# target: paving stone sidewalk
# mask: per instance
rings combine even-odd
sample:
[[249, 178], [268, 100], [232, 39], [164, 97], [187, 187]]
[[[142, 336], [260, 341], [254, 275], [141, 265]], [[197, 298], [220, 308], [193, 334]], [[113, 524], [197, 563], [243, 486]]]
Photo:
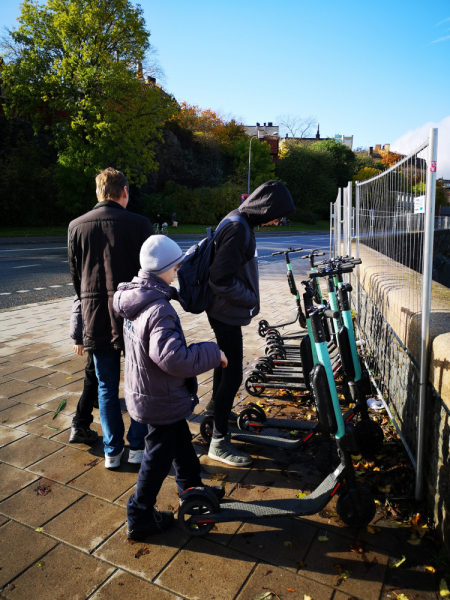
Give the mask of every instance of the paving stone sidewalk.
[[[334, 499], [323, 513], [306, 518], [263, 520], [249, 524], [229, 523], [218, 525], [204, 538], [190, 538], [177, 527], [155, 538], [152, 544], [129, 544], [126, 539], [126, 504], [137, 479], [138, 468], [127, 463], [127, 450], [117, 473], [105, 469], [101, 441], [93, 447], [68, 444], [71, 421], [83, 384], [85, 359], [72, 354], [69, 334], [70, 298], [0, 313], [0, 584], [1, 598], [31, 600], [63, 599], [234, 600], [276, 599], [349, 600], [385, 600], [403, 593], [410, 600], [435, 600], [435, 580], [423, 567], [427, 547], [422, 547], [421, 554], [406, 542], [410, 533], [378, 519], [379, 534], [347, 528], [336, 516]], [[247, 445], [242, 447], [254, 457], [252, 468], [234, 469], [207, 458], [207, 448], [198, 435], [202, 412], [211, 395], [212, 371], [199, 378], [201, 399], [190, 424], [207, 483], [224, 482], [227, 496], [244, 501], [277, 498], [292, 498], [315, 487], [323, 479], [314, 466], [311, 449], [307, 447], [293, 457], [281, 450]], [[286, 319], [294, 305], [288, 289], [282, 263], [261, 266], [262, 317], [273, 323]], [[205, 316], [179, 313], [188, 342], [210, 340], [214, 337]], [[244, 329], [245, 365], [261, 353], [263, 343], [254, 324]], [[176, 484], [171, 476], [164, 484], [157, 502], [161, 510], [177, 510]], [[283, 397], [264, 394], [264, 401], [272, 416], [278, 413], [288, 416], [292, 409]], [[234, 405], [239, 412], [251, 399], [242, 387]], [[53, 413], [64, 397], [68, 405], [53, 421]], [[364, 545], [364, 556], [351, 550], [355, 540]], [[93, 427], [101, 434], [99, 415], [95, 410]], [[389, 568], [404, 556], [408, 559], [401, 568]], [[301, 279], [298, 261], [293, 272]], [[125, 424], [130, 421], [123, 404]], [[347, 579], [338, 574], [340, 570], [349, 573]]]

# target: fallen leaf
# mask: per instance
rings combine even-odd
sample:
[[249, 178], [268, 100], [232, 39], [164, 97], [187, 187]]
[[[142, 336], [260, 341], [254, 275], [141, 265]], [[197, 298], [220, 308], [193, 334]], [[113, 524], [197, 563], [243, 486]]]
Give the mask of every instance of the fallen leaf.
[[52, 426], [48, 424], [47, 424], [44, 426], [52, 430], [59, 431], [59, 428]]
[[272, 573], [273, 571], [269, 569], [269, 571], [268, 569], [265, 573], [265, 577], [266, 576]]
[[400, 600], [409, 600], [407, 596], [406, 595], [402, 593], [398, 595], [394, 592], [394, 595], [395, 593], [397, 599]]
[[34, 490], [38, 496], [46, 496], [52, 491], [50, 486], [42, 485], [44, 484], [39, 484]]
[[305, 562], [301, 561], [299, 561], [298, 566], [300, 568], [305, 568], [307, 566]]
[[408, 542], [408, 543], [414, 546], [416, 546], [420, 545], [422, 540], [419, 538], [412, 538], [406, 541]]
[[297, 590], [294, 589], [292, 588], [286, 588], [286, 591], [293, 593]]
[[43, 527], [36, 527], [35, 530], [37, 532], [41, 532], [43, 531]]
[[406, 560], [405, 556], [403, 555], [401, 560], [394, 564], [389, 567], [391, 568], [397, 568], [403, 564]]
[[307, 496], [306, 493], [301, 492], [297, 494], [298, 499], [299, 498], [303, 498]]
[[381, 492], [386, 493], [390, 493], [391, 489], [391, 485], [389, 484], [385, 486], [378, 486], [378, 490]]
[[411, 519], [410, 524], [410, 530], [414, 532], [418, 536], [421, 538], [424, 536], [427, 531], [428, 527], [421, 517], [420, 513], [418, 513]]
[[255, 488], [256, 486], [251, 484], [241, 483], [237, 483], [236, 487], [242, 489], [246, 489], [250, 490]]
[[443, 577], [440, 581], [440, 589], [439, 587], [440, 592], [439, 592], [441, 597], [447, 598], [450, 597], [450, 592], [447, 586], [446, 580]]
[[100, 462], [100, 458], [99, 460], [98, 458], [93, 460], [88, 463], [85, 463], [84, 466], [94, 467], [95, 466]]
[[381, 530], [380, 528], [375, 526], [369, 525], [367, 525], [367, 532], [373, 534], [379, 533]]
[[135, 558], [139, 559], [141, 556], [146, 555], [150, 553], [150, 550], [146, 547], [145, 547], [138, 550], [135, 555]]
[[434, 567], [432, 566], [426, 566], [424, 567], [426, 571], [434, 574], [436, 571]]
[[60, 403], [55, 412], [54, 413], [52, 420], [54, 420], [60, 412], [61, 411], [64, 409], [67, 403], [67, 399], [63, 399]]
[[70, 376], [65, 379], [69, 380], [72, 379], [72, 376]]
[[305, 594], [303, 600], [312, 600], [312, 598], [310, 596], [306, 595]]
[[285, 547], [292, 547], [292, 542], [290, 541], [285, 541], [284, 544]]
[[216, 481], [222, 481], [227, 479], [228, 475], [227, 474], [213, 473], [215, 474], [211, 474], [210, 479]]
[[45, 562], [44, 561], [40, 561], [36, 563], [36, 567], [41, 568], [45, 565]]
[[364, 551], [363, 548], [366, 542], [360, 540], [356, 540], [350, 543], [350, 549], [352, 552], [361, 553], [361, 555]]
[[322, 535], [324, 536], [318, 536], [318, 541], [322, 542], [326, 542], [329, 541], [329, 540], [326, 535]]

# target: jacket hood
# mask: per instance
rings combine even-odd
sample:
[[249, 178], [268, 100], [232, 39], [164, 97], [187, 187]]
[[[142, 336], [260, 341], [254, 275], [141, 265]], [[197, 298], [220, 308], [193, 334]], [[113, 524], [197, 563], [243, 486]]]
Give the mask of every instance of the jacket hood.
[[164, 298], [169, 301], [177, 298], [177, 292], [175, 288], [170, 286], [157, 276], [141, 269], [138, 274], [131, 282], [119, 284], [117, 292], [114, 295], [113, 307], [115, 312], [124, 318], [133, 320], [144, 308], [156, 301]]
[[277, 181], [268, 181], [263, 184], [254, 191], [239, 207], [239, 212], [247, 215], [249, 220], [252, 225], [260, 225], [276, 219], [294, 214], [295, 208], [290, 192], [285, 185]]

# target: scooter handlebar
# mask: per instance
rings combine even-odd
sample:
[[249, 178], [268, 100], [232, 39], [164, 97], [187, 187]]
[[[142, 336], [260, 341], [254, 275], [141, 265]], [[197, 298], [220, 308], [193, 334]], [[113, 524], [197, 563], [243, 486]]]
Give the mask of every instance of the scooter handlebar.
[[331, 309], [326, 309], [323, 314], [324, 314], [325, 317], [329, 319], [338, 319], [340, 314], [338, 311], [334, 311]]
[[284, 254], [288, 254], [302, 251], [303, 249], [304, 248], [291, 249], [291, 248], [285, 251], [281, 251], [273, 253], [272, 252], [272, 256], [280, 255]]

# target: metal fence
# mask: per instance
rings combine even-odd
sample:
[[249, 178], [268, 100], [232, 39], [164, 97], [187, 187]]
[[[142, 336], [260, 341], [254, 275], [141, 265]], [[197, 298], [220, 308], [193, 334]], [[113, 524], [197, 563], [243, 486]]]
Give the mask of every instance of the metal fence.
[[380, 397], [383, 401], [416, 469], [416, 498], [422, 497], [424, 417], [426, 393], [429, 371], [429, 327], [430, 317], [433, 243], [434, 229], [449, 228], [450, 220], [445, 217], [435, 217], [435, 204], [437, 129], [431, 129], [428, 139], [413, 152], [385, 171], [374, 177], [339, 190], [337, 200], [331, 208], [330, 251], [334, 256], [352, 254], [362, 259], [365, 279], [361, 279], [362, 268], [355, 271], [353, 300], [362, 337], [365, 341], [366, 358]]

